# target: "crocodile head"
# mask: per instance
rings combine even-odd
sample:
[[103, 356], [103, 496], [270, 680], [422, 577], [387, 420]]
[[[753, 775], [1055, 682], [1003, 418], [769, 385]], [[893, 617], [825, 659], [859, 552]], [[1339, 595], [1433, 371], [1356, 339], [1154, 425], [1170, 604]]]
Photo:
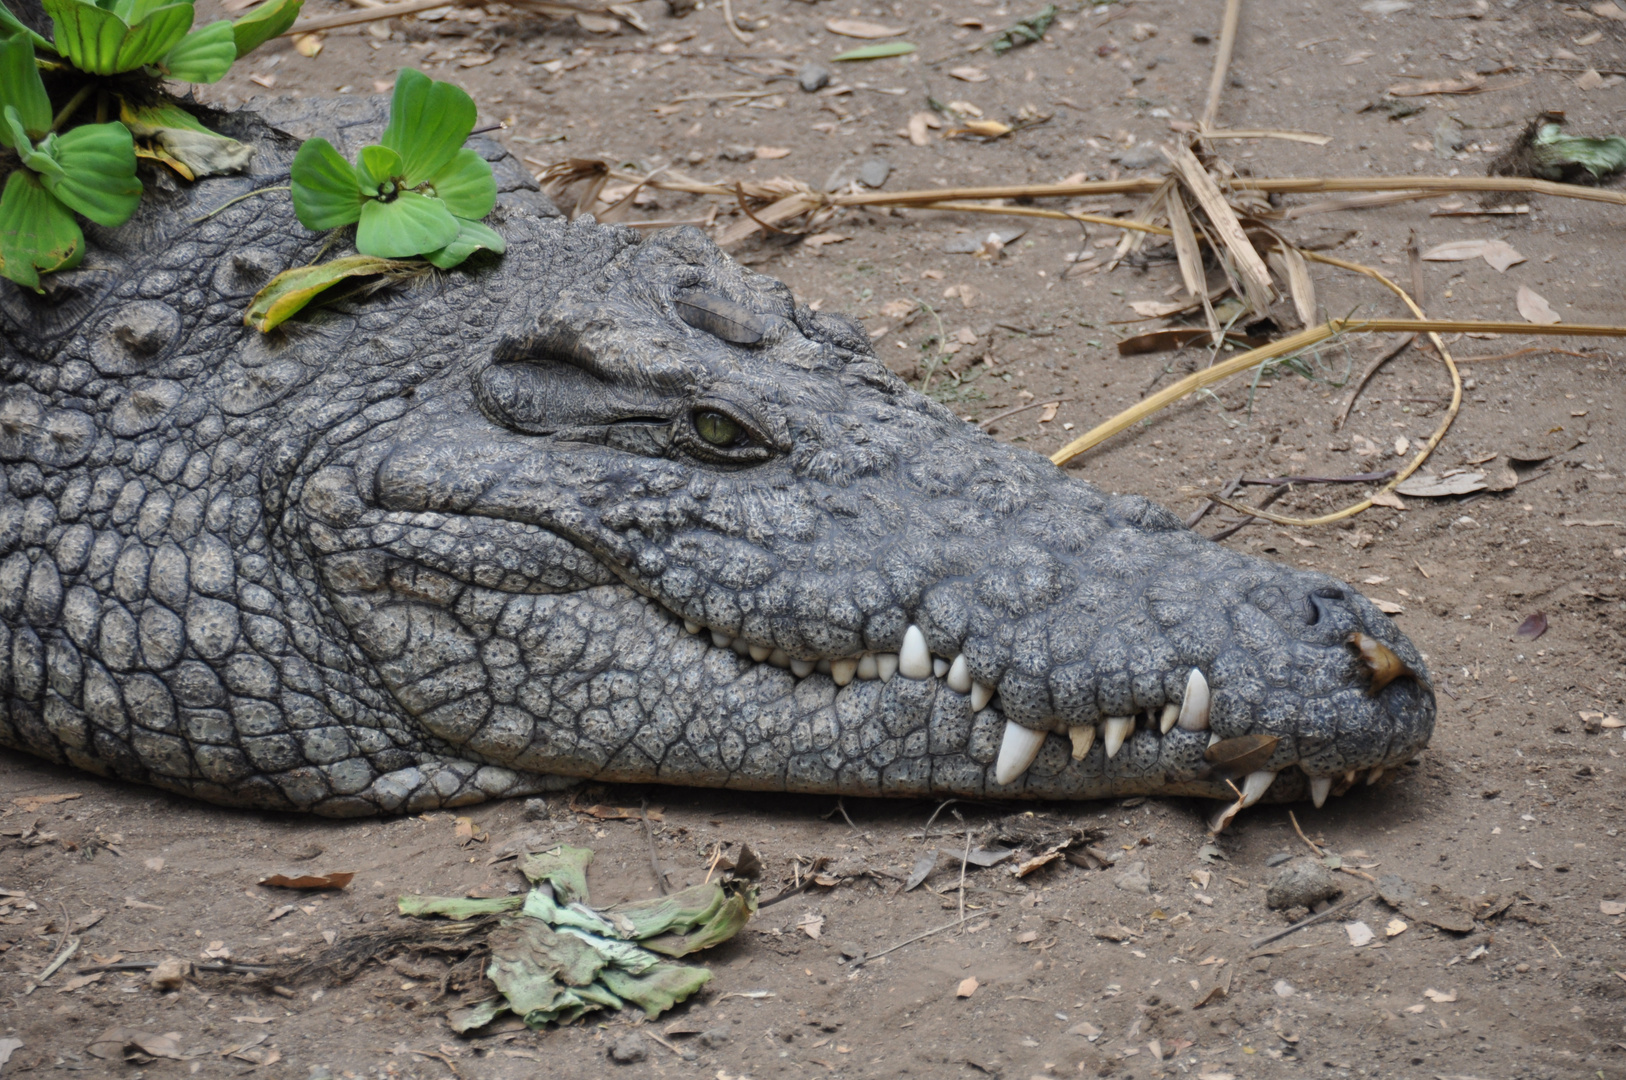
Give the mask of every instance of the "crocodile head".
[[11, 663], [0, 743], [225, 802], [351, 814], [448, 805], [545, 789], [563, 777], [853, 794], [1084, 798], [1134, 793], [1323, 799], [1413, 757], [1430, 740], [1436, 708], [1423, 658], [1387, 617], [1347, 584], [1211, 544], [1144, 497], [1107, 495], [1030, 452], [995, 441], [892, 376], [854, 323], [796, 305], [785, 286], [741, 268], [692, 229], [640, 239], [632, 230], [559, 221], [512, 168], [496, 219], [509, 243], [506, 257], [331, 304], [264, 337], [241, 326], [241, 309], [268, 271], [318, 258], [324, 239], [301, 231], [283, 199], [234, 197], [278, 180], [295, 144], [249, 125], [261, 151], [249, 176], [202, 182], [113, 236], [46, 301], [5, 292], [5, 378], [0, 390], [0, 613]]

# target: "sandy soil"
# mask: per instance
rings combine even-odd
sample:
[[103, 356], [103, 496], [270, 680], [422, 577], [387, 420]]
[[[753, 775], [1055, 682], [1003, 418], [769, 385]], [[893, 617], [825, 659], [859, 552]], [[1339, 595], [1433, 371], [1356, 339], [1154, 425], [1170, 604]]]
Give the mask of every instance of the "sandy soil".
[[[651, 896], [656, 886], [642, 824], [508, 802], [467, 811], [488, 840], [462, 844], [451, 814], [345, 823], [225, 811], [0, 754], [0, 1047], [21, 1039], [2, 1075], [516, 1077], [1000, 1076], [1626, 1077], [1626, 915], [1622, 728], [1608, 726], [1626, 694], [1626, 437], [1619, 429], [1621, 345], [1558, 339], [1570, 351], [1465, 364], [1465, 405], [1430, 467], [1515, 470], [1516, 488], [1376, 508], [1342, 525], [1300, 532], [1257, 522], [1223, 542], [1333, 572], [1392, 605], [1436, 672], [1442, 717], [1430, 752], [1389, 785], [1294, 809], [1307, 835], [1371, 878], [1396, 873], [1433, 902], [1398, 915], [1375, 899], [1258, 951], [1249, 944], [1303, 914], [1264, 906], [1276, 856], [1309, 852], [1280, 807], [1249, 810], [1209, 849], [1202, 805], [1179, 801], [952, 807], [923, 841], [930, 803], [846, 801], [777, 797], [672, 789], [589, 789], [576, 803], [662, 807], [654, 844], [675, 885], [701, 879], [716, 845], [747, 843], [764, 858], [769, 896], [822, 855], [848, 876], [765, 909], [739, 938], [708, 957], [716, 978], [702, 995], [648, 1026], [626, 1019], [460, 1040], [443, 1023], [436, 958], [369, 966], [350, 984], [274, 992], [239, 975], [202, 974], [164, 994], [138, 973], [75, 974], [100, 959], [289, 960], [392, 922], [398, 893], [507, 892], [520, 878], [494, 855], [527, 837], [593, 846], [596, 900]], [[963, 51], [1029, 10], [982, 1], [875, 5], [734, 0], [736, 15], [766, 23], [742, 45], [711, 5], [677, 21], [656, 1], [635, 4], [651, 33], [607, 37], [517, 14], [402, 21], [330, 32], [314, 59], [275, 43], [207, 94], [218, 103], [282, 93], [375, 92], [406, 64], [463, 84], [537, 167], [570, 155], [722, 179], [791, 175], [817, 184], [879, 158], [891, 166], [883, 190], [1131, 174], [1157, 166], [1152, 148], [1202, 109], [1222, 6], [1156, 0], [1062, 12], [1046, 41], [997, 56]], [[1247, 0], [1221, 125], [1323, 132], [1327, 147], [1272, 140], [1227, 143], [1228, 161], [1254, 175], [1477, 174], [1538, 110], [1562, 109], [1582, 134], [1625, 129], [1626, 22], [1532, 0], [1418, 0], [1389, 15], [1330, 1]], [[863, 316], [892, 368], [918, 381], [941, 328], [957, 345], [931, 386], [973, 421], [1031, 402], [1061, 401], [997, 422], [997, 434], [1045, 453], [1206, 359], [1199, 351], [1120, 357], [1115, 342], [1143, 329], [1128, 302], [1169, 298], [1181, 280], [1166, 248], [1105, 274], [1066, 260], [1115, 241], [1116, 232], [1037, 223], [993, 261], [943, 250], [1007, 222], [934, 212], [850, 212], [820, 226], [849, 238], [815, 248], [788, 236], [746, 241], [736, 255], [809, 299]], [[1358, 339], [1177, 407], [1073, 463], [1078, 475], [1112, 490], [1141, 492], [1187, 515], [1235, 476], [1344, 475], [1394, 467], [1438, 425], [1450, 390], [1440, 362], [1411, 350], [1385, 367], [1338, 430], [1347, 378], [1395, 342]], [[1406, 244], [1502, 238], [1527, 260], [1500, 273], [1482, 261], [1425, 264], [1423, 304], [1440, 315], [1514, 320], [1519, 285], [1543, 294], [1566, 322], [1626, 322], [1621, 209], [1539, 197], [1517, 216], [1438, 216], [1480, 205], [1469, 195], [1284, 221], [1287, 235], [1407, 279]], [[875, 952], [958, 917], [959, 871], [948, 858], [923, 888], [900, 891], [921, 851], [965, 843], [955, 809], [981, 837], [1014, 825], [1095, 828], [1118, 865], [1096, 871], [1058, 860], [1020, 880], [1000, 866], [965, 876], [967, 922], [859, 967], [841, 955]], [[824, 30], [827, 18], [860, 18], [906, 28], [916, 57], [834, 67], [833, 91], [768, 80], [859, 43]], [[999, 118], [1050, 117], [999, 141], [907, 139], [907, 122], [930, 96]], [[89, 1056], [90, 1043], [113, 1026], [176, 1035], [181, 1059], [126, 1066]], [[1399, 120], [1362, 108], [1406, 80], [1455, 78], [1485, 72], [1485, 93], [1411, 98], [1423, 111]], [[1399, 313], [1394, 300], [1368, 280], [1316, 267], [1323, 313]], [[344, 892], [294, 896], [255, 883], [279, 871], [357, 873]], [[627, 220], [705, 219], [713, 203], [663, 192]], [[1290, 514], [1334, 509], [1349, 492], [1324, 485], [1295, 488], [1273, 506]], [[1451, 341], [1460, 358], [1517, 352], [1536, 338]], [[1466, 933], [1435, 929], [1464, 910], [1434, 887], [1481, 902]], [[617, 1066], [607, 1049], [640, 1031], [645, 1059]], [[37, 977], [71, 937], [79, 951], [42, 986]], [[1538, 641], [1511, 636], [1537, 610], [1550, 624]], [[1343, 923], [1357, 919], [1377, 935], [1357, 949]], [[1373, 890], [1359, 875], [1337, 874], [1351, 899]], [[1229, 994], [1195, 1008], [1218, 976]], [[937, 315], [891, 315], [917, 299]], [[1605, 86], [1575, 85], [1592, 66]]]

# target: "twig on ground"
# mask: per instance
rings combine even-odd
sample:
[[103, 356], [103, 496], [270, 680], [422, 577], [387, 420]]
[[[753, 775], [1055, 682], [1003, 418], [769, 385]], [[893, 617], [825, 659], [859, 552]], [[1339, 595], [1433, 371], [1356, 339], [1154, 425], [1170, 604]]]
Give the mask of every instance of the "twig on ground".
[[1023, 412], [1050, 405], [1072, 402], [1074, 398], [1059, 398], [1046, 401], [1037, 401], [1005, 410], [978, 422], [977, 426], [985, 430], [998, 421]]
[[1267, 478], [1239, 478], [1237, 483], [1250, 486], [1280, 486], [1294, 484], [1326, 483], [1330, 484], [1380, 482], [1394, 476], [1397, 470], [1389, 469], [1376, 472], [1338, 477], [1303, 476]]
[[1215, 63], [1208, 88], [1206, 104], [1199, 125], [1200, 129], [1211, 128], [1217, 116], [1222, 92], [1239, 29], [1241, 0], [1227, 0]]
[[1292, 810], [1287, 810], [1288, 816], [1298, 837], [1320, 858], [1325, 858], [1325, 851], [1307, 837], [1303, 831]]
[[1255, 950], [1288, 936], [1300, 930], [1325, 921], [1336, 915], [1354, 907], [1371, 898], [1372, 894], [1363, 894], [1308, 917], [1288, 927], [1250, 942], [1249, 951]]
[[[1212, 501], [1206, 501], [1184, 522], [1187, 529], [1194, 528], [1215, 505]], [[1244, 479], [1240, 475], [1227, 483], [1222, 488], [1220, 494], [1227, 496], [1233, 495]]]
[[669, 894], [670, 890], [665, 874], [660, 866], [653, 831], [647, 811], [647, 798], [640, 797], [640, 818], [648, 845], [650, 864], [655, 877], [658, 890], [664, 896]]
[[[962, 924], [965, 920], [965, 887], [966, 869], [969, 859], [969, 855], [972, 839], [972, 830], [968, 824], [966, 832], [966, 842], [960, 870], [958, 889], [958, 911]], [[956, 814], [957, 820], [960, 816]]]
[[741, 30], [736, 21], [731, 6], [731, 0], [721, 0], [722, 11], [727, 27], [732, 35], [743, 44], [750, 45], [753, 40]]
[[1243, 506], [1227, 501], [1225, 497], [1209, 496], [1212, 501], [1239, 510], [1245, 515], [1242, 520], [1236, 522], [1208, 537], [1215, 542], [1228, 538], [1259, 519], [1260, 515], [1256, 511], [1262, 511], [1285, 494], [1291, 485], [1284, 484], [1275, 487], [1263, 497], [1255, 507]]
[[930, 936], [959, 926], [966, 922], [984, 917], [993, 918], [995, 913], [987, 912], [979, 912], [967, 917], [963, 916], [954, 921], [923, 932], [876, 953], [856, 958], [851, 961], [853, 967], [858, 967], [872, 960], [877, 959]]
[[1458, 363], [1497, 361], [1515, 358], [1523, 355], [1535, 353], [1555, 353], [1585, 359], [1596, 359], [1593, 355], [1555, 347], [1539, 346], [1531, 346], [1507, 353], [1481, 356], [1466, 356], [1457, 358]]
[[922, 839], [923, 843], [929, 843], [930, 837], [929, 831], [932, 825], [943, 810], [948, 807], [963, 800], [955, 799], [948, 799], [943, 802], [936, 808], [931, 816], [922, 830]]

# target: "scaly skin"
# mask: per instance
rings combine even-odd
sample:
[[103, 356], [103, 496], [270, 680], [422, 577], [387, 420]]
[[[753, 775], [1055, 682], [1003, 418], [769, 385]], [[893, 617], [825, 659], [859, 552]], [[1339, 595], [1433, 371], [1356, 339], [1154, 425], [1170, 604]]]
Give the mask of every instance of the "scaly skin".
[[[1137, 793], [1232, 796], [1203, 754], [1213, 737], [1280, 736], [1268, 759], [1246, 766], [1273, 800], [1304, 796], [1308, 781], [1399, 765], [1428, 743], [1436, 710], [1422, 658], [1388, 618], [1346, 584], [1215, 546], [1142, 497], [1107, 496], [1029, 452], [995, 442], [891, 376], [854, 323], [795, 306], [786, 287], [736, 266], [694, 230], [639, 239], [632, 230], [563, 221], [494, 146], [508, 255], [329, 305], [264, 338], [240, 324], [247, 298], [272, 272], [316, 258], [324, 241], [297, 225], [285, 194], [251, 197], [197, 224], [199, 213], [284, 178], [295, 142], [243, 117], [219, 120], [261, 147], [251, 175], [150, 194], [138, 219], [97, 236], [86, 269], [58, 276], [49, 301], [4, 287], [0, 516], [0, 745], [227, 804], [354, 815], [449, 806], [554, 788], [575, 778], [869, 795], [1086, 798]], [[375, 105], [304, 105], [281, 122], [351, 151], [377, 129]], [[1376, 692], [1349, 639], [1356, 631], [1389, 648], [1410, 671]], [[934, 675], [914, 638], [955, 670]], [[1211, 693], [1206, 714], [1194, 695], [1193, 668]], [[719, 423], [739, 436], [713, 446]]]

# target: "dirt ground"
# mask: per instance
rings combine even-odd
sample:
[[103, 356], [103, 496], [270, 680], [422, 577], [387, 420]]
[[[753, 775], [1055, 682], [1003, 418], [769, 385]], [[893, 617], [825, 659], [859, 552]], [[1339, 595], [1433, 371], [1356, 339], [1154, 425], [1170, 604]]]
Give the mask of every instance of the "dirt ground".
[[[1376, 508], [1340, 525], [1300, 531], [1256, 522], [1223, 542], [1335, 573], [1386, 603], [1430, 660], [1441, 714], [1429, 753], [1388, 785], [1293, 809], [1306, 834], [1368, 878], [1399, 874], [1420, 896], [1400, 915], [1374, 898], [1259, 950], [1249, 944], [1306, 912], [1268, 910], [1264, 892], [1280, 853], [1308, 854], [1282, 806], [1251, 809], [1210, 847], [1203, 805], [1184, 801], [952, 806], [922, 839], [933, 804], [597, 787], [540, 807], [501, 802], [464, 811], [488, 840], [461, 843], [451, 813], [343, 823], [222, 810], [0, 754], [0, 1063], [0, 1075], [359, 1077], [1235, 1077], [1626, 1077], [1626, 763], [1618, 715], [1626, 715], [1626, 442], [1622, 344], [1545, 338], [1568, 351], [1466, 363], [1464, 406], [1429, 469], [1482, 469], [1517, 486]], [[1202, 111], [1223, 5], [1155, 0], [1062, 10], [1045, 41], [1000, 54], [964, 51], [1030, 9], [988, 0], [892, 4], [732, 0], [751, 41], [730, 37], [714, 0], [680, 21], [652, 0], [632, 5], [650, 31], [607, 36], [521, 14], [465, 12], [330, 31], [313, 59], [274, 42], [205, 96], [234, 105], [267, 94], [375, 93], [404, 65], [463, 84], [536, 168], [570, 156], [712, 179], [795, 177], [820, 185], [890, 166], [882, 191], [1136, 174], [1161, 167], [1154, 148]], [[1109, 254], [1115, 230], [941, 213], [851, 211], [818, 226], [845, 239], [813, 246], [792, 235], [746, 240], [736, 256], [826, 308], [860, 315], [892, 368], [918, 383], [944, 335], [954, 350], [933, 374], [932, 391], [972, 420], [1051, 400], [993, 425], [998, 435], [1045, 453], [1207, 359], [1200, 350], [1120, 357], [1117, 340], [1152, 327], [1128, 305], [1175, 295], [1180, 271], [1164, 246], [1109, 271], [1074, 252]], [[1564, 109], [1575, 133], [1626, 132], [1626, 23], [1616, 7], [1504, 0], [1420, 0], [1398, 4], [1246, 0], [1220, 126], [1321, 132], [1330, 144], [1248, 139], [1221, 144], [1235, 170], [1260, 176], [1478, 174], [1539, 110]], [[392, 922], [399, 893], [509, 892], [521, 878], [495, 855], [526, 838], [592, 846], [595, 901], [654, 895], [649, 843], [638, 820], [600, 820], [571, 806], [640, 804], [662, 809], [653, 844], [674, 885], [701, 880], [717, 844], [749, 844], [764, 860], [763, 896], [776, 894], [822, 855], [842, 877], [763, 910], [739, 938], [704, 957], [716, 976], [705, 992], [650, 1025], [619, 1016], [538, 1033], [514, 1026], [468, 1041], [447, 1029], [434, 957], [368, 966], [352, 983], [273, 990], [241, 975], [201, 973], [171, 993], [149, 989], [144, 972], [77, 973], [105, 960], [284, 961]], [[1439, 359], [1411, 350], [1384, 367], [1337, 429], [1350, 375], [1396, 342], [1357, 338], [1174, 407], [1074, 462], [1076, 474], [1110, 490], [1141, 492], [1187, 515], [1236, 476], [1353, 475], [1396, 466], [1438, 426], [1450, 389]], [[1530, 197], [1526, 214], [1462, 216], [1482, 204], [1471, 194], [1283, 220], [1287, 236], [1408, 280], [1406, 244], [1501, 238], [1526, 258], [1501, 273], [1482, 260], [1424, 263], [1423, 306], [1440, 317], [1516, 319], [1515, 291], [1529, 286], [1567, 322], [1626, 323], [1626, 214], [1605, 204]], [[1020, 825], [1100, 829], [1107, 870], [1056, 861], [1020, 879], [1004, 865], [967, 873], [962, 901], [973, 920], [861, 965], [850, 962], [959, 918], [959, 861], [947, 858], [922, 888], [900, 889], [922, 852]], [[927, 99], [973, 104], [992, 120], [1044, 119], [996, 141], [907, 137]], [[1367, 279], [1316, 266], [1322, 315], [1401, 313], [1395, 299]], [[865, 64], [828, 63], [858, 41], [825, 31], [839, 17], [898, 26], [917, 54]], [[109, 1027], [173, 1034], [180, 1059], [123, 1065], [88, 1053]], [[1402, 98], [1422, 110], [1400, 119], [1369, 109], [1392, 85], [1482, 75], [1482, 93]], [[660, 192], [624, 220], [703, 221], [720, 201]], [[255, 884], [272, 871], [356, 873], [345, 891], [295, 895]], [[1352, 497], [1347, 486], [1305, 485], [1273, 504], [1284, 513], [1324, 513]], [[1450, 339], [1459, 359], [1517, 353], [1538, 338]], [[944, 250], [1027, 223], [995, 259]], [[829, 88], [804, 93], [794, 77], [810, 61], [834, 68]], [[613, 1064], [608, 1048], [643, 1032], [640, 1062]], [[71, 939], [79, 949], [47, 982], [38, 976]], [[1549, 628], [1535, 641], [1512, 635], [1536, 611]], [[1337, 873], [1348, 899], [1374, 890], [1360, 875]], [[1105, 214], [1130, 211], [1132, 198], [1082, 203]], [[1376, 937], [1360, 948], [1344, 924], [1360, 920]], [[308, 15], [349, 9], [309, 0]]]

